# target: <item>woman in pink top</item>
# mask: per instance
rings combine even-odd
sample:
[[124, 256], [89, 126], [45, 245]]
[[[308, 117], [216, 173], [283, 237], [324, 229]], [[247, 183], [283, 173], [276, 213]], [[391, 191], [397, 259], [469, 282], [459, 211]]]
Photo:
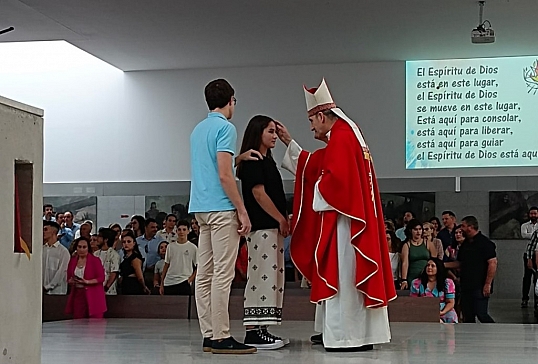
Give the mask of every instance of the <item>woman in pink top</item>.
[[102, 318], [107, 309], [103, 284], [105, 277], [104, 269], [100, 259], [92, 254], [88, 254], [90, 245], [87, 237], [81, 237], [75, 240], [76, 255], [72, 257], [69, 263], [67, 271], [67, 280], [71, 287], [71, 290], [65, 310], [66, 314], [73, 314], [73, 319], [86, 318]]

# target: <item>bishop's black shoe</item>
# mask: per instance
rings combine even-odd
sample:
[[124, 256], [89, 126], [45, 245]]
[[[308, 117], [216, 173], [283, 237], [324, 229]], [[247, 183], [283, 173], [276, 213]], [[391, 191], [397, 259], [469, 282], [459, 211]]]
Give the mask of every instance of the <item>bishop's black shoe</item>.
[[315, 334], [317, 335], [312, 335], [310, 339], [311, 341], [314, 345], [323, 344], [323, 341], [322, 334]]

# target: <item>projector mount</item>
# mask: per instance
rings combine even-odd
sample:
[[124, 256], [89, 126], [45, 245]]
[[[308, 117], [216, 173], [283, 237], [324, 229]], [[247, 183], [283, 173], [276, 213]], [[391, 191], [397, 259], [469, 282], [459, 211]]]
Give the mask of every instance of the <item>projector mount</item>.
[[485, 4], [485, 1], [478, 1], [479, 7], [479, 22], [477, 27], [471, 31], [471, 39], [472, 43], [493, 43], [495, 40], [495, 34], [493, 29], [489, 20], [483, 20], [483, 12]]

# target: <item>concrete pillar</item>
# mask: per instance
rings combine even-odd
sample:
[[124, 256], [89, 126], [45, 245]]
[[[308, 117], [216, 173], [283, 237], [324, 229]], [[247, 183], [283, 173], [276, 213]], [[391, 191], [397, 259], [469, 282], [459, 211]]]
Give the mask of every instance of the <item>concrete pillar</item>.
[[[42, 192], [43, 170], [43, 110], [0, 97], [0, 282], [0, 364], [14, 363], [37, 364], [41, 363], [41, 314], [42, 290], [41, 276], [42, 254]], [[21, 234], [31, 251], [30, 259], [23, 253], [15, 253], [15, 173], [19, 192], [19, 208], [21, 219]]]

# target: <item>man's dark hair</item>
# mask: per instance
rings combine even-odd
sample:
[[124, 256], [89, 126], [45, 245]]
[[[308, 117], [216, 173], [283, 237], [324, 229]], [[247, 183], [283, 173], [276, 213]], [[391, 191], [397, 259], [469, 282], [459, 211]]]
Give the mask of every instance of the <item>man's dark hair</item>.
[[442, 215], [445, 215], [446, 214], [452, 217], [456, 218], [456, 216], [454, 212], [449, 210], [446, 210], [442, 212]]
[[49, 226], [55, 229], [56, 229], [57, 232], [60, 231], [61, 227], [60, 226], [57, 222], [44, 220], [43, 222], [43, 226]]
[[223, 108], [229, 103], [235, 92], [231, 85], [227, 81], [223, 79], [217, 79], [207, 84], [204, 91], [206, 102], [208, 106], [209, 110], [214, 110], [218, 108]]
[[98, 231], [98, 235], [103, 238], [104, 241], [108, 247], [112, 246], [114, 242], [116, 237], [116, 233], [113, 229], [104, 227], [100, 227]]
[[177, 220], [177, 216], [174, 214], [167, 214], [165, 220], [164, 219], [165, 223], [168, 219], [168, 218], [173, 217]]
[[143, 226], [148, 227], [150, 223], [157, 223], [157, 221], [153, 218], [147, 218], [145, 221], [145, 225]]
[[462, 222], [464, 222], [469, 226], [471, 226], [474, 230], [478, 231], [479, 227], [478, 221], [476, 217], [471, 215], [469, 216], [467, 216], [462, 219]]
[[406, 210], [403, 215], [405, 216], [405, 214], [410, 213], [413, 219], [416, 219], [416, 215], [413, 211], [409, 210]]
[[538, 207], [536, 206], [532, 206], [531, 208], [530, 206], [529, 213], [534, 210], [538, 211]]
[[53, 205], [51, 204], [44, 204], [43, 207], [43, 212], [45, 212], [45, 210], [48, 206], [49, 207], [53, 209]]
[[186, 220], [182, 220], [178, 221], [177, 225], [178, 227], [181, 226], [186, 226], [189, 230], [190, 228], [190, 223]]
[[64, 213], [62, 212], [58, 212], [55, 214], [55, 218], [57, 219], [59, 215], [64, 215]]

